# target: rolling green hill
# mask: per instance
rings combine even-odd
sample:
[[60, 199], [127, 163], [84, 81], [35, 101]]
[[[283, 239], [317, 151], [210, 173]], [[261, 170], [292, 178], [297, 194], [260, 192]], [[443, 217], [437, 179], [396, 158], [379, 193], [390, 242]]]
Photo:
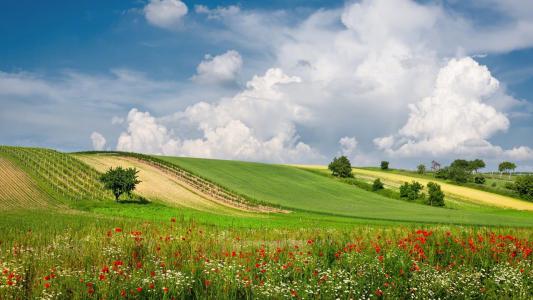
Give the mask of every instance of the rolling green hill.
[[99, 173], [94, 169], [70, 155], [49, 149], [22, 147], [0, 146], [0, 155], [8, 159], [25, 172], [32, 178], [33, 183], [37, 185], [54, 199], [58, 201], [67, 200], [109, 200], [113, 199], [111, 194], [103, 189], [103, 185], [98, 180]]
[[391, 220], [413, 222], [423, 222], [490, 225], [514, 225], [533, 226], [533, 213], [504, 209], [462, 210], [431, 207], [388, 198], [337, 181], [308, 171], [289, 166], [231, 161], [202, 159], [167, 157], [160, 158], [216, 183], [264, 203], [269, 203], [290, 209], [316, 213], [361, 218]]

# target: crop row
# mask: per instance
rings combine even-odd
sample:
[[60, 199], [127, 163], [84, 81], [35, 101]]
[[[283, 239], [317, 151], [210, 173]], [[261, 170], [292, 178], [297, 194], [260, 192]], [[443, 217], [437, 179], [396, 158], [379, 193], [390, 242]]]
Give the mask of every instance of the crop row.
[[74, 200], [91, 199], [111, 199], [111, 196], [104, 190], [103, 185], [98, 181], [99, 173], [79, 160], [68, 155], [54, 150], [22, 147], [0, 146], [0, 151], [15, 159], [30, 171], [43, 182], [47, 183], [52, 190], [58, 194], [68, 199]]

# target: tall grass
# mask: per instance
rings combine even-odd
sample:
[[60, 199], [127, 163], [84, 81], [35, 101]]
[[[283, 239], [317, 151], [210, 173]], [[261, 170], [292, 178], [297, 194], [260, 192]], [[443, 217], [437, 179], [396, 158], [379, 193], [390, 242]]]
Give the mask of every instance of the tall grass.
[[533, 292], [532, 231], [523, 229], [494, 229], [446, 226], [421, 228], [409, 226], [384, 227], [360, 226], [349, 229], [323, 229], [311, 228], [289, 229], [250, 229], [201, 225], [192, 220], [171, 217], [164, 222], [147, 222], [128, 219], [102, 218], [85, 215], [49, 215], [7, 214], [0, 222], [0, 299], [20, 298], [69, 299], [199, 299], [300, 298], [304, 299], [399, 298], [509, 298], [528, 299]]

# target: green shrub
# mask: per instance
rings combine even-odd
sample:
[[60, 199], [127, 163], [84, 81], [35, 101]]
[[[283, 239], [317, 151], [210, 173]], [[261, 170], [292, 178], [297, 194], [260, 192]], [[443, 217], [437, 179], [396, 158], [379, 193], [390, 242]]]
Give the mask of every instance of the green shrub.
[[381, 162], [380, 166], [382, 170], [388, 170], [389, 168], [389, 162], [387, 161], [381, 161]]
[[436, 183], [430, 182], [427, 184], [428, 190], [428, 199], [427, 203], [432, 206], [444, 206], [444, 194], [441, 190], [441, 186]]
[[485, 184], [486, 180], [484, 176], [480, 175], [476, 175], [478, 176], [475, 176], [474, 181], [476, 184]]
[[384, 186], [380, 179], [378, 178], [376, 179], [375, 179], [372, 185], [372, 189], [373, 191], [377, 191], [383, 189], [384, 187]]
[[353, 177], [351, 165], [349, 159], [345, 156], [338, 157], [340, 158], [335, 157], [332, 162], [328, 165], [328, 169], [332, 171], [332, 175], [335, 176], [343, 178], [349, 178]]
[[424, 198], [424, 194], [419, 193], [423, 188], [423, 187], [419, 182], [413, 181], [412, 183], [408, 183], [406, 182], [401, 186], [400, 187], [400, 197], [403, 198], [407, 198], [407, 199], [412, 201], [418, 199], [422, 199]]
[[515, 182], [513, 186], [515, 191], [519, 194], [519, 196], [523, 198], [528, 200], [533, 201], [533, 175], [525, 175], [521, 176], [518, 176], [515, 180]]
[[506, 182], [504, 185], [505, 188], [511, 190], [515, 190], [515, 184], [511, 182]]

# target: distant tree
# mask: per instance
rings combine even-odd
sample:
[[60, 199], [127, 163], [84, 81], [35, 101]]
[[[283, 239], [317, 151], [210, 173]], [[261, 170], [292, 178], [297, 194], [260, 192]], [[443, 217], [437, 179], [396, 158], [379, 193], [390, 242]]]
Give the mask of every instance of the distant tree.
[[420, 174], [424, 174], [426, 170], [426, 168], [424, 164], [419, 164], [417, 167], [417, 172]]
[[450, 164], [450, 168], [459, 168], [467, 170], [471, 169], [470, 168], [470, 162], [466, 160], [462, 159], [456, 159]]
[[432, 163], [431, 170], [435, 172], [436, 171], [440, 170], [441, 166], [440, 163], [436, 162], [438, 161], [433, 160]]
[[469, 180], [471, 175], [468, 169], [457, 165], [455, 166], [450, 166], [448, 169], [448, 179], [450, 179], [456, 182], [457, 183], [465, 183]]
[[448, 179], [449, 175], [449, 168], [447, 167], [444, 168], [436, 170], [435, 175], [434, 173], [435, 178], [444, 179]]
[[503, 162], [498, 165], [498, 169], [500, 173], [500, 178], [502, 173], [509, 172], [509, 178], [511, 178], [511, 171], [513, 171], [516, 169], [516, 165], [514, 163], [506, 161]]
[[115, 200], [118, 202], [120, 196], [125, 193], [131, 197], [131, 193], [141, 181], [139, 180], [137, 175], [139, 171], [134, 168], [129, 168], [125, 169], [121, 167], [111, 168], [105, 173], [101, 175], [100, 180], [104, 185], [104, 187], [112, 192], [115, 197]]
[[382, 170], [388, 170], [389, 168], [389, 162], [387, 161], [381, 161], [381, 165], [380, 166]]
[[383, 189], [384, 187], [384, 186], [380, 179], [378, 178], [376, 178], [373, 183], [372, 188], [373, 191], [377, 191]]
[[517, 177], [513, 185], [513, 189], [519, 194], [519, 196], [527, 200], [532, 201], [533, 201], [533, 175], [522, 175]]
[[332, 162], [328, 165], [328, 169], [332, 171], [332, 175], [337, 177], [346, 178], [353, 177], [351, 165], [349, 159], [345, 156], [338, 157], [340, 158], [335, 157]]
[[400, 187], [400, 197], [402, 198], [406, 198], [409, 200], [415, 200], [423, 197], [424, 196], [420, 194], [420, 192], [423, 188], [423, 187], [419, 182], [413, 181], [412, 183], [408, 183], [406, 182], [402, 185]]
[[444, 206], [444, 194], [441, 190], [441, 188], [439, 184], [433, 182], [429, 182], [427, 185], [428, 191], [428, 204], [432, 206]]
[[476, 174], [479, 169], [485, 168], [486, 165], [484, 161], [480, 159], [476, 159], [474, 160], [469, 162], [470, 166], [469, 165], [469, 169], [473, 170]]
[[486, 181], [485, 177], [483, 175], [479, 174], [474, 177], [474, 182], [477, 184], [484, 184]]

